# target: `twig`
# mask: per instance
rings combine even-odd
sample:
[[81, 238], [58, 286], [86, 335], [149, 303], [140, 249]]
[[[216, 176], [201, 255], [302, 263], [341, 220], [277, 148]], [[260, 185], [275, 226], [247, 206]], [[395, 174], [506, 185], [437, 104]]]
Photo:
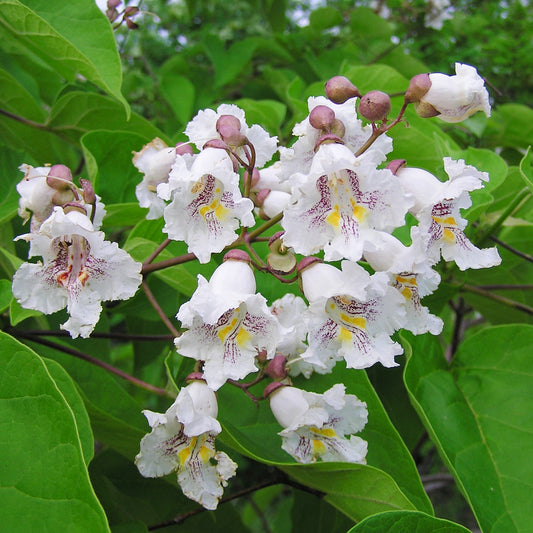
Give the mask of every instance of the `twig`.
[[145, 294], [148, 299], [156, 312], [168, 329], [175, 337], [179, 337], [181, 334], [174, 326], [169, 319], [165, 314], [149, 287], [145, 280], [142, 283], [142, 287]]
[[478, 287], [466, 284], [459, 285], [459, 291], [468, 292], [482, 296], [491, 299], [500, 303], [507, 306], [523, 312], [530, 315], [533, 315], [533, 308], [521, 303], [491, 292]]
[[141, 273], [145, 276], [150, 273], [155, 271], [164, 269], [173, 266], [185, 263], [197, 259], [195, 255], [191, 253], [189, 253], [180, 256], [157, 262], [156, 263], [144, 264], [142, 268]]
[[[140, 334], [120, 333], [116, 332], [114, 333], [92, 332], [89, 338], [97, 338], [116, 339], [138, 341], [147, 341], [151, 342], [156, 341], [170, 341], [176, 338], [172, 335], [150, 335]], [[14, 336], [24, 333], [31, 335], [40, 336], [65, 337], [70, 337], [70, 335], [67, 331], [61, 330], [56, 330], [52, 331], [48, 330], [24, 330], [24, 332], [13, 328], [9, 328], [5, 330]]]
[[61, 344], [47, 340], [35, 335], [28, 334], [25, 332], [17, 332], [17, 336], [53, 349], [68, 354], [102, 368], [110, 372], [140, 388], [162, 396], [174, 398], [174, 395], [165, 390], [145, 382], [109, 364], [82, 352]]
[[143, 266], [146, 265], [151, 264], [156, 257], [170, 244], [171, 240], [171, 239], [167, 238], [162, 242], [146, 260], [143, 264]]

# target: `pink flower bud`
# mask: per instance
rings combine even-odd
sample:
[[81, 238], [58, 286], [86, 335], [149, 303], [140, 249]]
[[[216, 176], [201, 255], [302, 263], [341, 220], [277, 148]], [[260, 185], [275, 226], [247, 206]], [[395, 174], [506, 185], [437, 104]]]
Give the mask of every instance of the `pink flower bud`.
[[391, 101], [389, 96], [385, 92], [375, 90], [367, 93], [361, 98], [358, 110], [361, 115], [368, 120], [373, 122], [380, 121], [386, 118], [391, 109]]
[[337, 104], [341, 104], [354, 97], [361, 97], [361, 93], [353, 83], [347, 78], [343, 76], [334, 76], [326, 82], [325, 87], [326, 96], [333, 102]]
[[193, 150], [192, 146], [188, 143], [178, 143], [175, 148], [175, 153], [178, 155], [187, 155], [185, 154], [193, 155]]
[[92, 185], [90, 181], [85, 179], [80, 179], [80, 184], [82, 185], [84, 201], [89, 204], [94, 204], [96, 201], [96, 197], [93, 186]]
[[223, 258], [223, 262], [230, 260], [242, 261], [247, 263], [251, 263], [251, 259], [247, 252], [243, 250], [237, 249], [232, 249], [225, 254]]
[[266, 374], [273, 379], [282, 381], [281, 380], [285, 379], [288, 375], [288, 371], [286, 367], [287, 358], [283, 355], [276, 355], [268, 364], [265, 369]]
[[240, 131], [241, 127], [241, 124], [238, 118], [232, 115], [221, 115], [218, 119], [216, 123], [216, 131], [220, 133], [220, 128], [232, 128]]
[[415, 76], [411, 78], [408, 89], [405, 94], [405, 103], [412, 103], [419, 102], [423, 96], [427, 93], [431, 86], [431, 82], [430, 77], [428, 73], [422, 73]]
[[333, 110], [326, 106], [318, 105], [311, 111], [309, 117], [309, 121], [312, 127], [316, 129], [325, 131], [329, 132], [335, 120], [335, 114]]
[[56, 164], [51, 167], [46, 180], [47, 185], [57, 190], [63, 190], [70, 189], [73, 180], [71, 170], [67, 166], [60, 164]]
[[396, 175], [398, 171], [406, 165], [406, 160], [400, 159], [396, 159], [387, 164], [386, 168], [391, 171], [394, 175]]

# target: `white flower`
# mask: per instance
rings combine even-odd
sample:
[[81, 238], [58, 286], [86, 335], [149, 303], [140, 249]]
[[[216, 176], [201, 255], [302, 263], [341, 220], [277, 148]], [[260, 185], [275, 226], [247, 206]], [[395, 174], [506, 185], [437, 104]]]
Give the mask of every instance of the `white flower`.
[[413, 239], [421, 239], [425, 244], [427, 255], [434, 264], [440, 259], [440, 254], [447, 261], [454, 260], [461, 270], [469, 268], [484, 268], [498, 265], [501, 261], [496, 247], [481, 250], [472, 244], [463, 231], [468, 222], [460, 216], [460, 210], [472, 206], [469, 192], [483, 187], [483, 182], [488, 180], [488, 174], [480, 171], [461, 160], [455, 161], [448, 157], [444, 159], [444, 167], [450, 179], [446, 182], [441, 182], [429, 173], [419, 169], [402, 168], [396, 173], [404, 189], [416, 198], [415, 206], [412, 211], [420, 225], [412, 230]]
[[[54, 207], [63, 205], [69, 202], [75, 202], [86, 211], [87, 215], [91, 217], [93, 206], [84, 202], [82, 193], [76, 186], [66, 187], [62, 190], [49, 186], [46, 182], [52, 168], [63, 167], [70, 175], [70, 170], [62, 165], [58, 165], [43, 167], [35, 167], [23, 163], [18, 169], [25, 173], [24, 177], [17, 185], [17, 190], [20, 195], [18, 213], [25, 223], [31, 217], [30, 232], [36, 232], [44, 221], [52, 214]], [[104, 205], [100, 201], [100, 197], [96, 195], [96, 209], [92, 224], [95, 229], [99, 228], [105, 215]], [[72, 175], [69, 180], [72, 181]]]
[[332, 368], [336, 361], [344, 358], [348, 367], [358, 369], [370, 367], [378, 361], [387, 367], [397, 366], [394, 356], [404, 353], [401, 346], [390, 338], [391, 334], [403, 325], [405, 312], [401, 295], [388, 284], [388, 276], [384, 273], [377, 273], [371, 276], [358, 264], [347, 261], [342, 261], [342, 272], [331, 265], [320, 263], [314, 263], [301, 271], [303, 291], [310, 303], [305, 319], [309, 333], [308, 338], [308, 349], [301, 355], [306, 361], [315, 365], [318, 372], [327, 372]]
[[390, 231], [403, 224], [405, 215], [412, 200], [403, 193], [397, 180], [389, 170], [377, 170], [372, 151], [356, 158], [347, 147], [337, 144], [322, 145], [314, 158], [308, 175], [296, 174], [292, 177], [294, 184], [294, 203], [286, 208], [281, 224], [285, 230], [283, 238], [285, 245], [291, 247], [298, 253], [312, 255], [323, 249], [325, 260], [332, 261], [346, 258], [355, 262], [361, 259], [363, 248], [375, 240], [376, 230]]
[[312, 463], [320, 459], [324, 461], [337, 461], [366, 464], [367, 442], [353, 434], [362, 430], [366, 424], [368, 416], [366, 404], [353, 395], [345, 394], [345, 385], [337, 384], [323, 394], [310, 393], [287, 385], [275, 389], [269, 396], [271, 410], [278, 421], [284, 428], [279, 434], [282, 436], [282, 448], [301, 463]]
[[70, 317], [61, 327], [69, 332], [73, 338], [79, 336], [88, 337], [98, 321], [101, 310], [101, 301], [118, 300], [127, 299], [134, 295], [142, 279], [140, 274], [141, 264], [135, 261], [115, 243], [104, 240], [104, 233], [95, 230], [88, 217], [76, 211], [65, 214], [62, 208], [56, 207], [50, 217], [43, 222], [38, 232], [23, 235], [16, 238], [30, 241], [30, 257], [41, 256], [44, 262], [22, 264], [13, 277], [13, 294], [22, 307], [36, 310], [49, 314], [66, 307]]
[[161, 477], [176, 470], [178, 482], [184, 494], [208, 509], [215, 510], [227, 482], [235, 473], [237, 466], [226, 454], [215, 450], [215, 437], [222, 431], [216, 418], [217, 406], [215, 394], [202, 381], [195, 381], [182, 389], [173, 405], [163, 414], [147, 410], [143, 411], [152, 429], [151, 433], [142, 438], [140, 445], [140, 452], [136, 457], [135, 461], [140, 472], [144, 477]]
[[160, 138], [156, 138], [147, 144], [138, 152], [134, 152], [133, 163], [136, 168], [144, 175], [142, 181], [136, 187], [136, 195], [140, 206], [149, 209], [146, 219], [156, 219], [161, 217], [165, 206], [165, 202], [157, 196], [156, 191], [159, 184], [167, 182], [170, 170], [177, 156], [175, 147], [169, 147]]
[[428, 309], [421, 304], [421, 298], [433, 292], [438, 286], [440, 282], [440, 275], [431, 268], [431, 263], [425, 252], [424, 243], [419, 239], [414, 239], [412, 245], [408, 247], [404, 246], [401, 242], [390, 234], [383, 233], [379, 236], [382, 241], [381, 245], [370, 251], [365, 251], [365, 260], [377, 271], [385, 271], [389, 276], [389, 283], [404, 297], [403, 304], [406, 312], [405, 321], [402, 327], [416, 334], [421, 334], [427, 332], [436, 335], [442, 331], [443, 323], [441, 319], [431, 314]]
[[253, 202], [247, 198], [243, 198], [239, 189], [239, 175], [234, 172], [231, 160], [224, 150], [207, 148], [193, 159], [182, 157], [177, 158], [171, 171], [168, 183], [159, 185], [157, 194], [164, 199], [172, 198], [171, 202], [164, 210], [165, 225], [163, 229], [171, 239], [186, 241], [189, 252], [195, 254], [201, 263], [209, 262], [212, 253], [220, 252], [237, 238], [236, 231], [241, 223], [246, 226], [254, 225]]
[[[255, 167], [263, 167], [272, 157], [277, 148], [277, 137], [270, 137], [267, 131], [260, 126], [255, 124], [250, 127], [246, 124], [245, 115], [244, 111], [235, 105], [229, 104], [221, 104], [216, 111], [209, 109], [201, 110], [188, 124], [186, 128], [185, 133], [188, 137], [196, 146], [200, 150], [204, 147], [205, 143], [214, 139], [221, 139], [216, 127], [217, 121], [222, 115], [231, 115], [238, 119], [240, 123], [240, 133], [246, 137], [255, 148], [256, 156]], [[244, 155], [243, 147], [236, 151], [240, 156]]]
[[[294, 173], [308, 173], [315, 154], [316, 143], [325, 134], [310, 125], [309, 116], [301, 122], [295, 125], [293, 132], [298, 138], [290, 148], [279, 147], [281, 167], [278, 172], [283, 179], [287, 179]], [[342, 122], [345, 130], [344, 134], [340, 136], [346, 147], [353, 153], [357, 152], [372, 135], [372, 129], [370, 125], [362, 126], [362, 122], [358, 119], [355, 108], [356, 98], [352, 98], [341, 104], [336, 104], [323, 96], [309, 97], [308, 108], [310, 113], [316, 106], [326, 106], [334, 111], [336, 119]], [[392, 150], [392, 139], [386, 135], [382, 135], [371, 145], [379, 164], [383, 161], [388, 153]]]
[[199, 274], [197, 288], [190, 301], [182, 305], [177, 315], [183, 326], [189, 329], [174, 341], [180, 355], [204, 361], [203, 375], [211, 389], [216, 390], [229, 379], [240, 379], [257, 370], [255, 359], [259, 352], [265, 351], [267, 358], [273, 358], [282, 330], [274, 316], [267, 307], [265, 298], [259, 294], [255, 294], [255, 281], [251, 267], [244, 261], [228, 259], [216, 269], [209, 283]]
[[277, 347], [276, 352], [282, 354], [287, 357], [287, 367], [291, 375], [294, 376], [301, 374], [308, 378], [314, 370], [313, 366], [301, 358], [301, 354], [308, 348], [305, 342], [307, 335], [307, 328], [305, 323], [302, 319], [307, 309], [307, 306], [303, 299], [291, 293], [287, 293], [282, 298], [275, 301], [270, 308], [282, 326], [286, 329], [286, 333], [282, 337]]
[[484, 80], [478, 74], [475, 68], [466, 64], [456, 63], [455, 67], [456, 75], [450, 76], [440, 73], [433, 73], [429, 74], [431, 85], [426, 94], [422, 96], [419, 103], [415, 103], [415, 107], [420, 105], [429, 104], [439, 113], [438, 118], [450, 123], [461, 122], [478, 111], [482, 111], [489, 117], [491, 111], [488, 93], [484, 85]]

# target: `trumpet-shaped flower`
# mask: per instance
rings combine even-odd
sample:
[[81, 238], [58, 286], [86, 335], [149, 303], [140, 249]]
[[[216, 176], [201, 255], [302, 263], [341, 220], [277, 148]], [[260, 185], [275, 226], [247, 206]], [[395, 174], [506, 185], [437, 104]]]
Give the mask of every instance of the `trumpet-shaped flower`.
[[278, 434], [282, 436], [282, 448], [300, 463], [312, 463], [320, 459], [324, 461], [339, 461], [366, 464], [367, 442], [353, 434], [361, 431], [366, 424], [368, 416], [366, 405], [354, 395], [346, 394], [344, 385], [337, 384], [323, 394], [312, 393], [290, 386], [282, 386], [272, 391], [269, 397], [271, 410], [279, 423], [285, 428]]
[[431, 263], [425, 252], [424, 243], [419, 239], [414, 239], [412, 245], [408, 247], [404, 246], [401, 242], [390, 234], [382, 233], [380, 238], [385, 242], [375, 250], [365, 252], [365, 259], [374, 270], [386, 272], [389, 277], [389, 283], [404, 297], [403, 304], [406, 312], [405, 321], [402, 327], [416, 334], [421, 334], [427, 332], [437, 336], [442, 330], [443, 324], [442, 320], [429, 312], [428, 308], [422, 305], [421, 298], [433, 292], [438, 286], [440, 282], [440, 275], [431, 268]]
[[264, 296], [255, 293], [255, 281], [251, 267], [245, 261], [229, 259], [216, 269], [209, 282], [199, 274], [197, 288], [190, 301], [182, 305], [177, 315], [183, 326], [189, 329], [174, 341], [178, 351], [184, 357], [190, 357], [204, 362], [203, 370], [206, 382], [215, 391], [229, 379], [240, 379], [257, 370], [255, 359], [259, 352], [264, 352], [268, 358], [273, 358], [282, 330], [275, 317], [268, 308]]
[[301, 277], [304, 294], [311, 304], [305, 317], [308, 330], [308, 349], [301, 356], [308, 362], [316, 365], [316, 371], [324, 373], [329, 371], [337, 360], [344, 359], [349, 368], [367, 368], [380, 361], [386, 367], [397, 366], [393, 358], [403, 352], [401, 346], [390, 338], [391, 333], [403, 326], [405, 313], [402, 296], [388, 284], [388, 274], [379, 272], [371, 276], [358, 264], [343, 260], [341, 271], [331, 265], [316, 263], [310, 265], [301, 272]]
[[229, 478], [235, 474], [237, 466], [224, 452], [217, 452], [215, 448], [215, 439], [222, 429], [216, 419], [217, 413], [217, 402], [214, 392], [208, 388], [206, 384], [200, 381], [195, 381], [181, 389], [173, 405], [163, 414], [145, 410], [145, 414], [152, 431], [141, 440], [140, 451], [135, 460], [140, 473], [145, 477], [160, 477], [176, 471], [179, 485], [185, 495], [210, 510], [215, 510]]
[[[200, 151], [208, 141], [222, 138], [217, 130], [217, 122], [219, 118], [225, 115], [229, 115], [234, 117], [240, 122], [240, 133], [254, 146], [255, 152], [255, 165], [259, 168], [266, 164], [272, 157], [277, 148], [277, 137], [270, 137], [267, 131], [260, 126], [255, 124], [250, 127], [246, 124], [245, 115], [244, 111], [235, 105], [229, 104], [221, 104], [216, 111], [209, 109], [201, 110], [187, 125], [185, 132], [191, 142], [195, 144]], [[245, 149], [241, 147], [236, 150], [240, 157], [244, 155]]]
[[146, 219], [156, 219], [161, 217], [166, 204], [162, 199], [157, 196], [157, 186], [168, 181], [170, 170], [177, 156], [175, 147], [168, 147], [165, 142], [158, 138], [147, 144], [138, 152], [134, 152], [133, 163], [136, 168], [144, 175], [142, 181], [137, 185], [135, 190], [137, 198], [141, 207], [149, 209]]
[[479, 249], [466, 237], [463, 231], [468, 222], [460, 216], [460, 210], [470, 207], [472, 203], [469, 192], [483, 187], [483, 182], [488, 180], [488, 174], [480, 171], [461, 160], [456, 161], [449, 158], [444, 158], [444, 166], [450, 180], [442, 182], [428, 172], [418, 169], [403, 168], [398, 171], [397, 175], [405, 191], [413, 195], [416, 199], [413, 212], [419, 222], [418, 227], [413, 229], [412, 236], [425, 242], [427, 254], [431, 261], [438, 262], [440, 255], [447, 261], [455, 261], [461, 271], [470, 268], [484, 268], [498, 265], [501, 261], [497, 248]]
[[239, 176], [234, 172], [231, 160], [224, 150], [207, 148], [193, 159], [178, 157], [171, 171], [168, 184], [163, 184], [158, 187], [158, 195], [165, 200], [172, 199], [171, 203], [163, 210], [165, 225], [163, 229], [171, 239], [186, 241], [189, 251], [195, 254], [201, 263], [209, 262], [212, 253], [220, 252], [237, 238], [236, 231], [241, 223], [246, 226], [254, 225], [253, 202], [247, 198], [243, 198], [239, 189]]
[[346, 146], [335, 144], [322, 145], [314, 158], [309, 175], [295, 174], [292, 179], [295, 185], [293, 196], [294, 203], [286, 208], [282, 222], [285, 234], [282, 241], [298, 253], [310, 255], [323, 249], [325, 260], [331, 261], [347, 258], [354, 262], [360, 260], [364, 249], [376, 241], [376, 233], [382, 230], [389, 231], [403, 224], [405, 215], [412, 202], [410, 198], [402, 192], [398, 182], [389, 170], [378, 170], [372, 152], [356, 158]]
[[[18, 168], [25, 173], [24, 177], [17, 185], [17, 190], [20, 195], [18, 214], [25, 222], [30, 219], [30, 232], [36, 232], [44, 221], [51, 215], [55, 207], [74, 201], [86, 211], [87, 216], [91, 216], [94, 206], [95, 210], [92, 222], [95, 229], [99, 228], [105, 215], [104, 205], [100, 201], [100, 197], [96, 196], [96, 202], [95, 206], [86, 203], [81, 192], [72, 183], [72, 177], [69, 170], [62, 165], [55, 165], [51, 167], [34, 167], [27, 164], [23, 164]], [[69, 173], [69, 180], [54, 178], [58, 183], [65, 182], [66, 187], [54, 187], [49, 185], [47, 180], [53, 168], [62, 167]], [[66, 182], [70, 180], [70, 187]]]
[[30, 241], [30, 257], [41, 256], [43, 261], [36, 263], [23, 263], [13, 277], [13, 294], [22, 307], [36, 310], [49, 314], [66, 307], [70, 317], [61, 327], [69, 332], [73, 338], [79, 336], [88, 337], [93, 330], [99, 318], [102, 301], [127, 299], [134, 295], [142, 279], [140, 274], [141, 264], [135, 261], [115, 243], [104, 240], [104, 233], [95, 230], [88, 217], [77, 211], [73, 211], [65, 214], [62, 208], [56, 207], [51, 215], [42, 224], [38, 232], [23, 235], [16, 238]]
[[466, 64], [456, 63], [455, 67], [456, 75], [450, 76], [440, 73], [429, 73], [430, 86], [428, 91], [420, 98], [420, 102], [415, 103], [416, 110], [425, 109], [429, 106], [433, 108], [440, 119], [450, 123], [461, 122], [478, 111], [482, 111], [489, 117], [491, 111], [488, 93], [484, 85], [484, 80], [479, 75], [474, 67]]

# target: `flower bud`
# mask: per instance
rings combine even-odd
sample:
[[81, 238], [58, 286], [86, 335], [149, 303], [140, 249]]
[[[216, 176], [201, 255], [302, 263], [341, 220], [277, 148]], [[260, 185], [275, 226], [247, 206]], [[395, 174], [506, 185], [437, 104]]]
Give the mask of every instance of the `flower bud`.
[[240, 131], [241, 127], [241, 124], [238, 118], [232, 115], [221, 115], [218, 119], [216, 123], [216, 131], [220, 133], [220, 128], [232, 128]]
[[74, 201], [75, 198], [72, 190], [70, 188], [68, 189], [57, 190], [53, 195], [51, 199], [52, 205], [57, 206], [63, 206], [68, 203]]
[[361, 97], [361, 93], [353, 83], [347, 78], [343, 76], [334, 76], [326, 82], [325, 87], [326, 96], [333, 102], [337, 104], [341, 104], [354, 97]]
[[329, 132], [335, 120], [335, 114], [333, 110], [326, 106], [318, 105], [311, 111], [309, 117], [309, 121], [312, 127], [316, 129], [325, 131]]
[[192, 146], [188, 143], [178, 143], [175, 148], [175, 151], [176, 155], [181, 155], [179, 156], [186, 155], [186, 154], [193, 155], [193, 150]]
[[205, 381], [199, 380], [192, 381], [185, 387], [191, 398], [196, 412], [215, 418], [217, 417], [218, 411], [218, 406], [215, 393], [208, 387]]
[[60, 164], [56, 164], [51, 167], [47, 176], [46, 181], [47, 185], [57, 190], [63, 190], [70, 189], [73, 180], [71, 170], [67, 166]]
[[331, 143], [344, 144], [344, 141], [339, 137], [338, 136], [331, 133], [329, 133], [320, 137], [315, 144], [314, 148], [314, 152], [317, 152], [321, 145]]
[[405, 94], [405, 103], [412, 103], [419, 102], [422, 98], [428, 91], [431, 86], [430, 74], [426, 73], [415, 75], [415, 76], [411, 78], [408, 88]]
[[291, 386], [279, 386], [270, 392], [269, 397], [270, 407], [277, 421], [283, 428], [287, 428], [294, 424], [302, 415], [308, 411], [309, 405], [304, 396], [302, 390]]
[[391, 109], [391, 101], [389, 96], [385, 92], [374, 90], [376, 91], [371, 91], [362, 96], [359, 104], [358, 111], [363, 117], [372, 122], [380, 121], [386, 118]]
[[230, 125], [220, 125], [217, 130], [221, 137], [221, 138], [229, 147], [234, 148], [239, 147], [245, 145], [248, 141], [245, 135], [242, 134], [239, 129], [235, 128]]
[[[255, 166], [252, 173], [251, 188], [253, 188], [256, 186], [260, 179], [260, 173], [259, 171]], [[243, 175], [243, 178], [245, 184], [249, 174], [246, 170]]]
[[286, 367], [287, 358], [282, 354], [277, 355], [271, 360], [269, 362], [265, 369], [265, 373], [270, 377], [275, 380], [280, 381], [288, 377], [288, 371]]
[[394, 175], [396, 175], [398, 171], [406, 165], [406, 160], [402, 159], [396, 159], [387, 164], [386, 168], [391, 171]]

